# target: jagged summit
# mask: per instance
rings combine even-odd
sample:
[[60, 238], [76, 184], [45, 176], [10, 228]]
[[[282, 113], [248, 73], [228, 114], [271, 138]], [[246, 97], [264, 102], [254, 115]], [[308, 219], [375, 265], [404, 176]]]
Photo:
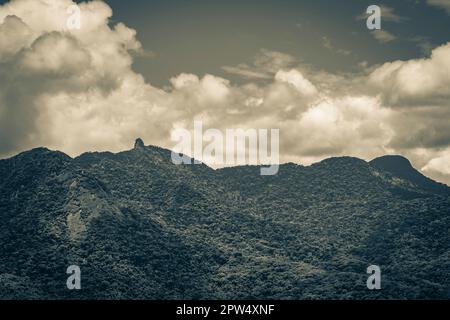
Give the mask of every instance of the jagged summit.
[[145, 147], [143, 140], [140, 138], [138, 138], [135, 140], [134, 149], [141, 148]]

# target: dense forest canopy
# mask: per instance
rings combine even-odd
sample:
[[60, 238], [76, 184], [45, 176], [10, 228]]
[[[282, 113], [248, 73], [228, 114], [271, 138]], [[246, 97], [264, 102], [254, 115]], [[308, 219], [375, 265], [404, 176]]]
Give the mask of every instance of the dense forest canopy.
[[[52, 299], [311, 299], [450, 298], [449, 274], [450, 270], [450, 188], [426, 178], [412, 167], [407, 159], [397, 156], [387, 156], [368, 162], [352, 157], [331, 158], [307, 167], [290, 163], [281, 166], [276, 176], [260, 176], [258, 167], [237, 167], [215, 170], [203, 165], [174, 165], [170, 159], [170, 151], [145, 145], [138, 139], [134, 149], [119, 153], [86, 153], [73, 159], [62, 153], [40, 148], [0, 161], [0, 206], [1, 210], [0, 239], [0, 299]], [[369, 265], [379, 265], [382, 273], [382, 290], [368, 290], [366, 269]], [[82, 271], [81, 290], [68, 290], [66, 268], [70, 265], [78, 265]]]

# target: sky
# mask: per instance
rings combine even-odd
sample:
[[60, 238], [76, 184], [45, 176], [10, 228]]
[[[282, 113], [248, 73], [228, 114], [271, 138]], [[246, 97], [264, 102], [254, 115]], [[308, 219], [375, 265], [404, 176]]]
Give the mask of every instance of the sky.
[[[72, 14], [66, 10], [76, 3], [71, 0], [0, 0], [0, 157], [8, 157], [33, 147], [44, 146], [75, 156], [87, 151], [119, 151], [131, 148], [136, 137], [140, 137], [147, 143], [172, 149], [171, 132], [177, 128], [191, 129], [194, 120], [202, 120], [205, 126], [222, 130], [229, 128], [280, 128], [280, 162], [294, 162], [307, 165], [331, 156], [355, 156], [367, 160], [386, 154], [401, 154], [410, 159], [415, 167], [436, 180], [450, 185], [450, 0], [406, 0], [384, 1], [346, 0], [335, 1], [263, 0], [174, 0], [126, 1], [116, 0], [77, 2], [80, 13], [80, 29], [69, 29], [66, 24]], [[381, 30], [368, 30], [366, 8], [373, 3], [381, 7]]]
[[[330, 72], [358, 72], [358, 64], [366, 62], [371, 65], [393, 60], [417, 58], [429, 53], [432, 47], [447, 43], [450, 20], [445, 10], [436, 5], [432, 6], [425, 1], [402, 0], [386, 1], [344, 0], [337, 1], [325, 0], [226, 0], [192, 0], [133, 1], [109, 0], [107, 2], [114, 10], [114, 20], [125, 22], [127, 26], [138, 30], [138, 38], [146, 49], [154, 54], [153, 59], [137, 58], [135, 64], [135, 69], [144, 75], [150, 83], [161, 86], [169, 84], [169, 79], [183, 72], [199, 74], [210, 73], [221, 76], [239, 83], [241, 79], [223, 71], [224, 66], [235, 66], [243, 63], [251, 64], [261, 48], [286, 53], [317, 68], [324, 69]], [[396, 39], [387, 43], [377, 41], [366, 27], [365, 14], [366, 9], [371, 3], [386, 7], [386, 17], [382, 20], [384, 32], [392, 34]], [[364, 20], [355, 18], [364, 15]]]

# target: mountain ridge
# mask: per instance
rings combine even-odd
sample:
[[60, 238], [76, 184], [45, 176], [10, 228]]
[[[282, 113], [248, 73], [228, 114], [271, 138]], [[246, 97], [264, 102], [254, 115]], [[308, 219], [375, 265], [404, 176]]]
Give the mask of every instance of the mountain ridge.
[[[358, 158], [336, 157], [308, 166], [284, 163], [276, 176], [259, 176], [259, 167], [243, 166], [215, 170], [204, 165], [173, 165], [169, 150], [137, 143], [137, 148], [117, 153], [91, 152], [72, 158], [62, 153], [40, 148], [0, 161], [0, 203], [1, 211], [0, 238], [3, 248], [0, 252], [0, 298], [53, 299], [350, 299], [449, 298], [450, 286], [446, 280], [450, 270], [450, 197], [439, 189], [427, 188], [396, 176], [397, 172], [387, 171]], [[65, 288], [66, 268], [74, 263], [82, 269], [82, 291], [70, 291]], [[383, 273], [383, 290], [371, 291], [366, 288], [366, 268], [373, 264], [379, 265]]]
[[[336, 156], [323, 159], [306, 166], [302, 164], [291, 162], [278, 164], [281, 167], [295, 166], [301, 168], [323, 165], [329, 163], [347, 161], [352, 161], [362, 163], [366, 163], [377, 168], [388, 172], [397, 177], [416, 182], [419, 178], [421, 185], [425, 184], [433, 183], [437, 184], [433, 190], [450, 188], [450, 186], [427, 177], [418, 170], [414, 168], [409, 160], [405, 157], [401, 155], [383, 155], [368, 161], [354, 156]], [[132, 149], [117, 152], [103, 151], [87, 151], [75, 157], [71, 157], [63, 152], [56, 150], [51, 150], [45, 147], [38, 147], [4, 159], [0, 159], [0, 162], [6, 160], [13, 159], [19, 156], [23, 156], [32, 153], [42, 152], [47, 153], [54, 153], [76, 161], [86, 157], [102, 155], [115, 156], [131, 152], [138, 149], [151, 150], [169, 158], [172, 151], [158, 146], [150, 145], [145, 145], [141, 138], [137, 138]], [[226, 170], [234, 168], [248, 167], [259, 168], [264, 167], [261, 165], [241, 165], [218, 168], [213, 168], [202, 162], [201, 166], [205, 166], [214, 171]], [[403, 165], [403, 170], [396, 170], [392, 168], [400, 164]], [[200, 162], [192, 158], [196, 163]]]

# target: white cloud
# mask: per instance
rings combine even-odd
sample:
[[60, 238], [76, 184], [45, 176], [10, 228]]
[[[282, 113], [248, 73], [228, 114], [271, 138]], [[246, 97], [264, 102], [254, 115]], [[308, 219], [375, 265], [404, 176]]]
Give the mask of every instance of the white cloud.
[[183, 73], [178, 76], [171, 79], [170, 80], [171, 83], [175, 89], [177, 89], [188, 88], [193, 85], [198, 85], [199, 81], [200, 83], [199, 77], [193, 74], [185, 74]]
[[[75, 4], [72, 0], [60, 0], [56, 1], [50, 0], [13, 0], [2, 6], [0, 10], [0, 22], [8, 15], [13, 15], [21, 18], [25, 24], [29, 26], [37, 35], [53, 31], [67, 31], [67, 18], [71, 15], [66, 12], [69, 7]], [[112, 9], [105, 3], [99, 0], [79, 4], [82, 14], [82, 28], [75, 32], [82, 34], [86, 37], [92, 32], [106, 31], [107, 27], [107, 21], [112, 15]], [[91, 35], [92, 39], [98, 35]]]
[[317, 89], [309, 80], [305, 78], [301, 72], [295, 69], [292, 69], [288, 71], [281, 70], [276, 73], [275, 77], [276, 81], [285, 82], [295, 87], [298, 91], [307, 96], [314, 95], [317, 93]]
[[[131, 70], [132, 58], [127, 50], [138, 50], [141, 46], [135, 38], [135, 32], [122, 24], [118, 24], [113, 28], [108, 27], [108, 19], [112, 14], [111, 8], [102, 1], [97, 1], [80, 4], [82, 24], [80, 30], [67, 30], [66, 21], [69, 16], [66, 9], [75, 3], [69, 0], [54, 1], [40, 0], [14, 0], [0, 7], [0, 63], [0, 101], [0, 133], [1, 137], [0, 149], [3, 154], [7, 154], [41, 144], [49, 145], [49, 138], [55, 147], [62, 146], [55, 141], [64, 142], [64, 147], [70, 144], [66, 141], [76, 140], [78, 137], [68, 137], [64, 130], [57, 132], [51, 127], [39, 124], [48, 108], [42, 101], [50, 101], [54, 98], [65, 95], [89, 102], [98, 94], [107, 95], [123, 86], [127, 78], [135, 76]], [[81, 108], [75, 100], [66, 100], [65, 104], [58, 107], [73, 111]], [[66, 151], [72, 153], [80, 150], [69, 146]], [[55, 137], [49, 137], [49, 132], [54, 132]], [[70, 119], [62, 119], [67, 124]], [[93, 115], [98, 110], [92, 110]]]
[[61, 74], [73, 75], [83, 73], [87, 67], [91, 65], [91, 57], [88, 51], [79, 44], [76, 38], [56, 32], [51, 32], [40, 37], [28, 48], [24, 49], [21, 56], [18, 61], [18, 67], [24, 72], [36, 74]]
[[429, 171], [433, 171], [441, 173], [446, 175], [450, 175], [450, 152], [448, 153], [443, 155], [432, 159], [421, 169], [426, 172]]
[[2, 24], [0, 24], [0, 55], [1, 59], [0, 62], [9, 58], [16, 54], [24, 45], [28, 45], [31, 43], [33, 36], [33, 32], [19, 17], [10, 15], [5, 17]]
[[279, 52], [262, 50], [251, 66], [239, 65], [233, 73], [241, 73], [249, 79], [264, 78], [264, 83], [248, 82], [242, 85], [234, 85], [228, 80], [211, 74], [201, 75], [183, 73], [170, 79], [171, 86], [163, 90], [146, 82], [143, 77], [132, 69], [133, 54], [142, 50], [135, 31], [122, 24], [111, 25], [109, 19], [112, 13], [106, 3], [99, 1], [80, 4], [82, 23], [80, 30], [66, 30], [67, 7], [74, 3], [69, 0], [54, 1], [40, 0], [15, 0], [0, 8], [0, 155], [7, 156], [22, 150], [42, 145], [74, 155], [91, 150], [117, 151], [129, 148], [136, 137], [141, 136], [146, 143], [171, 148], [170, 133], [174, 127], [191, 127], [194, 119], [203, 119], [205, 127], [221, 129], [232, 128], [280, 128], [281, 160], [307, 163], [334, 155], [352, 155], [369, 159], [375, 156], [397, 151], [408, 154], [428, 172], [446, 174], [448, 168], [443, 165], [449, 155], [450, 137], [449, 111], [450, 81], [450, 44], [434, 49], [430, 58], [387, 63], [378, 67], [368, 76], [331, 74], [298, 66], [295, 58]]
[[436, 153], [421, 169], [428, 176], [432, 177], [438, 181], [443, 182], [449, 184], [450, 178], [450, 148], [448, 148]]
[[380, 103], [376, 98], [365, 96], [346, 96], [341, 98], [329, 99], [313, 105], [304, 112], [297, 123], [293, 123], [288, 135], [296, 139], [296, 145], [292, 146], [298, 155], [315, 156], [319, 159], [327, 155], [355, 155], [366, 158], [370, 158], [385, 151], [385, 147], [389, 142], [392, 136], [392, 130], [386, 123], [386, 119], [390, 116], [391, 110], [382, 107]]
[[446, 99], [450, 97], [450, 43], [433, 50], [430, 58], [402, 61], [397, 61], [386, 63], [372, 72], [369, 78], [370, 82], [377, 87], [390, 102], [396, 104], [405, 102], [422, 104], [425, 102], [429, 104], [441, 103], [443, 98]]

